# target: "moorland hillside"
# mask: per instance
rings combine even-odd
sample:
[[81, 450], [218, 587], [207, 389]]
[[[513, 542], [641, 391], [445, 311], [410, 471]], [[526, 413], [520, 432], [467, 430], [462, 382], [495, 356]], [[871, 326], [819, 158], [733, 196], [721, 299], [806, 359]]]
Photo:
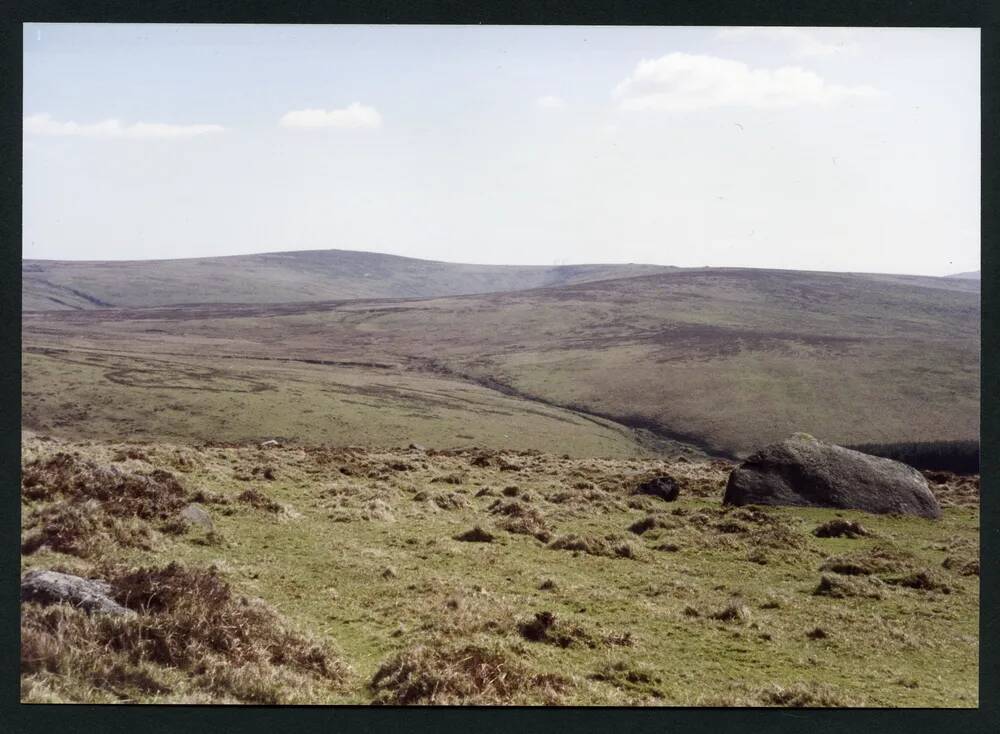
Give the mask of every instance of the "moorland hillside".
[[[600, 449], [610, 455], [631, 455], [632, 448], [580, 439], [579, 431], [609, 420], [621, 437], [635, 429], [715, 454], [735, 456], [800, 430], [840, 444], [973, 439], [979, 432], [979, 283], [961, 279], [707, 268], [519, 291], [429, 299], [381, 299], [281, 304], [201, 304], [196, 306], [28, 313], [24, 315], [25, 425], [73, 436], [84, 430], [109, 438], [133, 436], [246, 440], [275, 435], [305, 440], [363, 443], [378, 436], [389, 446], [415, 441], [443, 447], [478, 444], [504, 448], [535, 447], [578, 454]], [[531, 429], [539, 411], [560, 411], [564, 420]], [[505, 403], [470, 405], [467, 400]]]

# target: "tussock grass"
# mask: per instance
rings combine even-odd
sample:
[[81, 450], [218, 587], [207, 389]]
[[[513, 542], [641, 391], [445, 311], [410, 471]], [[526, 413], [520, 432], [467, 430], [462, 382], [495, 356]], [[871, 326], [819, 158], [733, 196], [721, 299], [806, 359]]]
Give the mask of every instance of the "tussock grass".
[[281, 505], [270, 498], [261, 490], [254, 488], [248, 488], [240, 493], [237, 498], [239, 501], [249, 505], [255, 509], [263, 510], [272, 513], [278, 513], [282, 509]]
[[742, 624], [746, 624], [750, 622], [751, 618], [751, 613], [749, 608], [746, 604], [739, 600], [732, 600], [723, 608], [711, 613], [707, 616], [712, 619], [720, 621]]
[[519, 622], [517, 626], [518, 633], [525, 639], [532, 642], [540, 642], [564, 648], [583, 645], [592, 648], [596, 647], [598, 643], [593, 635], [578, 624], [563, 621], [550, 611], [536, 612], [533, 618]]
[[845, 575], [850, 575], [854, 576], [901, 572], [911, 569], [913, 562], [913, 555], [886, 544], [880, 544], [865, 550], [827, 558], [819, 569]]
[[465, 532], [454, 536], [455, 540], [467, 542], [487, 543], [491, 543], [496, 539], [494, 535], [478, 525]]
[[971, 558], [967, 556], [959, 556], [949, 555], [942, 563], [942, 568], [953, 571], [963, 576], [980, 576], [980, 562], [979, 558]]
[[731, 692], [723, 694], [711, 694], [698, 697], [695, 705], [721, 707], [772, 707], [795, 708], [837, 708], [857, 705], [856, 700], [844, 695], [833, 685], [814, 682], [796, 682], [788, 685], [772, 684], [754, 687], [743, 685], [734, 686]]
[[658, 528], [661, 529], [669, 529], [675, 527], [675, 525], [661, 517], [653, 515], [647, 515], [646, 517], [636, 521], [627, 527], [629, 531], [637, 535], [642, 535], [648, 531]]
[[799, 683], [789, 686], [774, 685], [761, 690], [758, 695], [759, 699], [763, 705], [791, 708], [840, 707], [851, 705], [848, 700], [829, 686]]
[[529, 535], [544, 543], [550, 542], [552, 538], [552, 533], [543, 520], [530, 516], [524, 517], [508, 517], [504, 518], [498, 523], [499, 527], [513, 534]]
[[886, 583], [897, 586], [923, 591], [933, 591], [945, 594], [951, 593], [952, 589], [936, 572], [925, 569], [921, 569], [911, 573], [886, 579]]
[[464, 704], [493, 705], [530, 702], [557, 703], [570, 682], [562, 676], [534, 673], [498, 644], [450, 644], [438, 642], [415, 646], [398, 654], [381, 665], [371, 680], [370, 686], [376, 703], [396, 705], [428, 704], [433, 705]]
[[455, 510], [463, 508], [469, 504], [463, 495], [453, 492], [443, 494], [436, 494], [431, 497], [432, 501], [440, 508], [444, 510]]
[[621, 690], [636, 694], [644, 698], [650, 699], [650, 703], [656, 704], [664, 697], [661, 689], [662, 677], [655, 669], [623, 660], [604, 663], [598, 671], [588, 676], [593, 680], [607, 683]]
[[636, 559], [638, 554], [634, 546], [628, 541], [612, 534], [601, 537], [575, 535], [571, 534], [557, 538], [550, 543], [548, 547], [557, 550], [566, 550], [584, 553], [588, 555], [601, 556], [612, 558], [621, 558]]
[[874, 599], [882, 599], [884, 595], [882, 590], [883, 586], [877, 579], [865, 578], [861, 579], [847, 578], [836, 576], [823, 575], [812, 593], [817, 596], [824, 596], [837, 599], [852, 597], [858, 597]]

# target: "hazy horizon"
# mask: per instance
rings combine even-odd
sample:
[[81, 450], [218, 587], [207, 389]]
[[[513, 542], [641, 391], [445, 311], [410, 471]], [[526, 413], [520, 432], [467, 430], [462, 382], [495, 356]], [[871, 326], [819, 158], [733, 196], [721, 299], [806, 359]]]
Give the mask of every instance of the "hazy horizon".
[[946, 273], [942, 275], [925, 275], [901, 272], [841, 270], [820, 271], [792, 268], [718, 265], [682, 266], [660, 263], [638, 262], [596, 261], [562, 262], [555, 264], [522, 263], [518, 262], [490, 263], [463, 261], [440, 260], [388, 253], [332, 248], [323, 249], [283, 250], [200, 256], [186, 256], [155, 258], [111, 258], [98, 260], [79, 258], [39, 258], [21, 257], [23, 262], [120, 263], [162, 262], [216, 258], [228, 258], [305, 253], [328, 252], [344, 252], [406, 258], [453, 265], [496, 267], [534, 267], [538, 268], [604, 265], [652, 265], [682, 269], [753, 269], [802, 272], [885, 275], [912, 275], [916, 277], [948, 277], [980, 272], [980, 270]]
[[23, 259], [154, 260], [321, 250], [347, 250], [464, 264], [537, 266], [619, 263], [945, 276], [980, 269], [979, 34], [978, 29], [888, 29], [392, 26], [285, 26], [25, 24]]

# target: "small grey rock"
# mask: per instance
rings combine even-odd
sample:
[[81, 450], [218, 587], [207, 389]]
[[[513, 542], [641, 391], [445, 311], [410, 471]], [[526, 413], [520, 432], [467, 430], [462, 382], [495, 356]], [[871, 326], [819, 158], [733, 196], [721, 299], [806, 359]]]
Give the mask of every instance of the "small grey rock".
[[45, 604], [67, 603], [90, 612], [113, 614], [132, 614], [133, 612], [119, 604], [111, 598], [111, 586], [103, 581], [86, 579], [76, 576], [53, 571], [36, 569], [25, 574], [21, 581], [21, 600]]
[[210, 514], [200, 506], [196, 504], [189, 504], [179, 512], [180, 517], [192, 524], [200, 526], [210, 532], [214, 530], [214, 525]]

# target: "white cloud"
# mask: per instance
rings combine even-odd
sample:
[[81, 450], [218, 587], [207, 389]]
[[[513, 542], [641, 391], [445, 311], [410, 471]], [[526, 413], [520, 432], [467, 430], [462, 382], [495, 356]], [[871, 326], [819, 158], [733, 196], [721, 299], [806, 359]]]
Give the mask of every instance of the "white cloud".
[[329, 128], [379, 128], [383, 122], [380, 114], [375, 108], [355, 102], [342, 109], [325, 110], [319, 109], [307, 109], [290, 111], [281, 117], [279, 124], [284, 127], [306, 129]]
[[108, 119], [97, 123], [83, 124], [72, 121], [59, 121], [52, 119], [49, 114], [38, 114], [23, 117], [23, 129], [25, 133], [36, 135], [89, 137], [94, 138], [170, 139], [186, 138], [225, 131], [225, 127], [212, 124], [181, 125], [136, 122], [130, 125], [124, 125], [116, 119]]
[[566, 104], [564, 100], [558, 96], [546, 95], [537, 99], [536, 103], [539, 108], [546, 109], [562, 109], [566, 107]]
[[716, 36], [721, 40], [730, 40], [759, 39], [788, 44], [793, 57], [817, 57], [845, 53], [852, 53], [858, 50], [857, 44], [844, 38], [842, 30], [838, 34], [841, 38], [835, 41], [823, 40], [814, 33], [801, 28], [787, 27], [737, 27], [721, 29]]
[[616, 87], [614, 95], [622, 109], [633, 110], [659, 109], [680, 111], [729, 106], [746, 106], [760, 108], [788, 107], [811, 104], [828, 105], [846, 98], [874, 96], [878, 91], [868, 86], [849, 87], [828, 83], [814, 73], [798, 67], [786, 66], [774, 69], [753, 69], [741, 62], [709, 56], [672, 53], [659, 58], [640, 62], [631, 74]]

